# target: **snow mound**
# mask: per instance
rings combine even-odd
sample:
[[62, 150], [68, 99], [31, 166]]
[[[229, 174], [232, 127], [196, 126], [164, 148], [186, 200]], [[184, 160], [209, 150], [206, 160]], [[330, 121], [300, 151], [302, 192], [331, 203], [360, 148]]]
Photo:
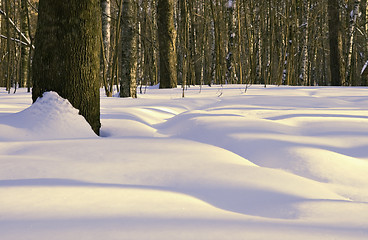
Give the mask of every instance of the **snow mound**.
[[71, 105], [68, 100], [62, 98], [55, 92], [45, 92], [41, 98], [38, 98], [36, 102], [28, 108], [18, 113], [12, 114], [4, 117], [0, 117], [0, 132], [2, 132], [0, 139], [1, 141], [14, 140], [45, 140], [64, 139], [87, 138], [96, 137], [96, 136], [90, 126], [82, 116], [78, 114], [78, 110]]
[[31, 111], [34, 113], [38, 113], [45, 114], [45, 116], [49, 116], [56, 115], [55, 113], [61, 113], [59, 112], [65, 113], [78, 114], [78, 110], [74, 108], [73, 107], [69, 102], [69, 101], [65, 99], [60, 97], [56, 92], [47, 92], [43, 94], [43, 97], [37, 99], [37, 100], [34, 105], [24, 111], [24, 112]]

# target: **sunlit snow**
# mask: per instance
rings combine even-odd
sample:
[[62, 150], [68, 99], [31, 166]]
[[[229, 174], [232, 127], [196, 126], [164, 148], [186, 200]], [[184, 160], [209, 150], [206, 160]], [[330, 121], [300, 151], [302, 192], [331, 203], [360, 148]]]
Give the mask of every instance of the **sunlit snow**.
[[283, 240], [368, 239], [368, 87], [303, 87], [251, 86], [245, 93], [242, 85], [230, 86], [190, 87], [181, 99], [181, 89], [165, 89], [150, 88], [136, 99], [105, 98], [101, 93], [101, 138], [95, 135], [86, 122], [70, 104], [55, 93], [48, 93], [31, 106], [31, 95], [22, 90], [10, 95], [1, 88], [0, 97], [0, 240], [23, 239], [88, 240], [133, 239], [212, 239]]

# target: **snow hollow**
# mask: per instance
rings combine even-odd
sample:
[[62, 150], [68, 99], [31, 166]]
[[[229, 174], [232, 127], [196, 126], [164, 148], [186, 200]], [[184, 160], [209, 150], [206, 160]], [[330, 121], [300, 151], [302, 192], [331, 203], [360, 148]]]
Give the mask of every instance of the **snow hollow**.
[[181, 98], [181, 88], [161, 90], [150, 88], [136, 99], [107, 98], [101, 95], [101, 137], [96, 136], [85, 121], [68, 102], [51, 91], [31, 106], [31, 94], [23, 92], [8, 95], [2, 88], [0, 94], [0, 231], [2, 240], [25, 239], [71, 240], [156, 239], [164, 240], [181, 239], [313, 240], [338, 239], [368, 239], [368, 87], [303, 87], [251, 86], [246, 93], [241, 85], [207, 87], [191, 87], [185, 92], [186, 96]]

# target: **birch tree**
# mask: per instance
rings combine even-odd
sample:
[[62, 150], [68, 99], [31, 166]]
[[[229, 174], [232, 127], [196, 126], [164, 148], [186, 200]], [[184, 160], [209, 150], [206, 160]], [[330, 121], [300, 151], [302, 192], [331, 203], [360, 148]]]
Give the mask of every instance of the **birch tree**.
[[352, 81], [351, 77], [352, 73], [351, 74], [352, 70], [351, 64], [352, 60], [353, 48], [354, 40], [356, 29], [357, 20], [361, 11], [359, 9], [361, 0], [354, 0], [354, 3], [352, 11], [350, 13], [349, 30], [348, 49], [346, 64], [346, 74], [345, 81], [342, 85], [350, 85]]
[[104, 58], [105, 56], [107, 62], [109, 61], [110, 57], [110, 45], [111, 39], [110, 41], [111, 35], [111, 7], [110, 0], [101, 0], [101, 7], [102, 19], [101, 17], [102, 23], [102, 36], [104, 52]]

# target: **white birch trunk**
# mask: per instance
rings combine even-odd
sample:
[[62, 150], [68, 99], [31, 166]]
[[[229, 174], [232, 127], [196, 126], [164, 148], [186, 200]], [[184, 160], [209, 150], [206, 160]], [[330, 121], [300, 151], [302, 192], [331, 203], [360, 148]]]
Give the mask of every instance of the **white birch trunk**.
[[111, 27], [111, 9], [110, 0], [101, 0], [102, 20], [102, 33], [104, 50], [106, 62], [108, 63], [110, 58], [110, 47]]
[[351, 62], [353, 50], [354, 38], [356, 26], [356, 22], [359, 15], [359, 12], [360, 0], [355, 0], [353, 9], [350, 14], [350, 20], [349, 33], [348, 52], [346, 64], [346, 76], [345, 81], [347, 82], [343, 83], [343, 85], [347, 85], [351, 83], [350, 79], [351, 77]]

